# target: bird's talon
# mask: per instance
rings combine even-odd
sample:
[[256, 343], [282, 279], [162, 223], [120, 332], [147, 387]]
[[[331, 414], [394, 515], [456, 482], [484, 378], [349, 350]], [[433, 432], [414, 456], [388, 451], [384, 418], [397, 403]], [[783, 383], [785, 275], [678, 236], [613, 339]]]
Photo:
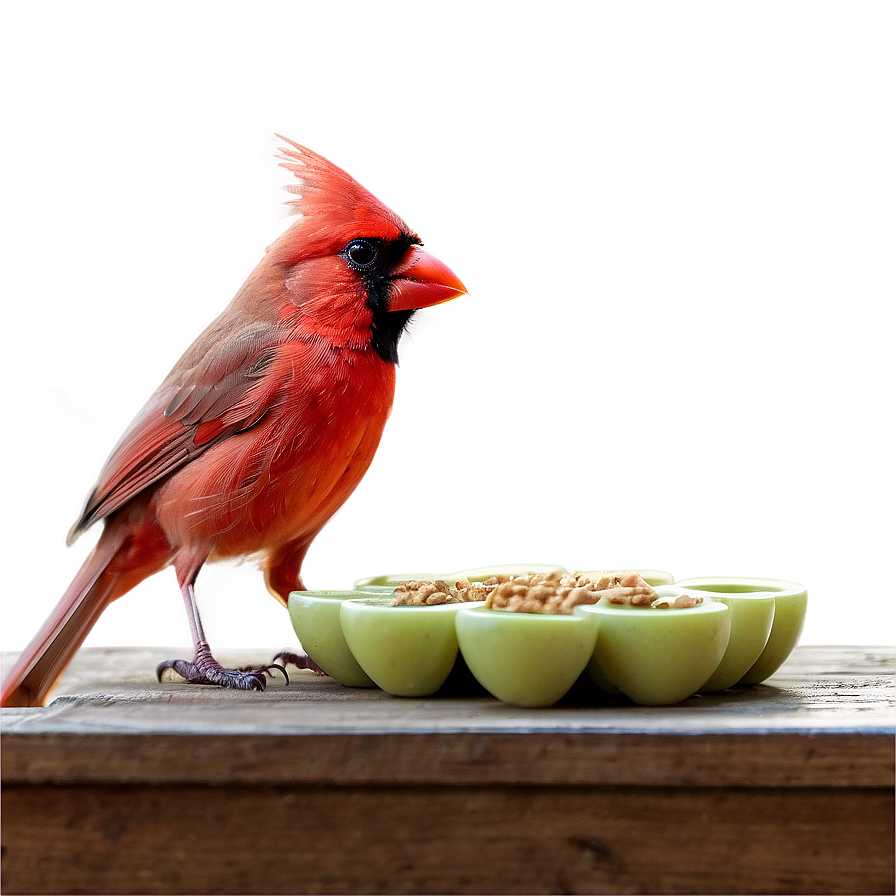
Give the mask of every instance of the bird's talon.
[[285, 667], [279, 664], [275, 663], [271, 663], [265, 670], [268, 675], [273, 678], [271, 674], [271, 670], [275, 669], [279, 670], [282, 674], [285, 680], [285, 685], [288, 686], [289, 684], [289, 677]]
[[322, 678], [328, 675], [311, 657], [306, 654], [298, 654], [284, 650], [275, 655], [272, 661], [272, 665], [277, 665], [279, 660], [285, 665], [291, 664], [302, 670], [310, 670]]
[[191, 683], [204, 683], [205, 679], [194, 664], [181, 659], [163, 661], [156, 666], [156, 675], [159, 682], [163, 681], [163, 675], [166, 670], [171, 670], [181, 678]]
[[236, 671], [243, 673], [248, 673], [260, 676], [263, 680], [266, 675], [273, 680], [274, 676], [271, 670], [277, 669], [283, 676], [285, 680], [285, 685], [289, 685], [289, 677], [286, 670], [282, 665], [273, 662], [261, 668], [257, 668], [253, 665], [241, 667]]

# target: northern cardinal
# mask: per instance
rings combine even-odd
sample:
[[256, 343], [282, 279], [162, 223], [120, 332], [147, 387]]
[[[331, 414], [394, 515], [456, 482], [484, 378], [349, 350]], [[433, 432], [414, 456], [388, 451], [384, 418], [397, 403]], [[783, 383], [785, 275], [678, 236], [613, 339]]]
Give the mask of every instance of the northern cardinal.
[[116, 445], [69, 536], [68, 542], [102, 518], [103, 534], [53, 612], [5, 678], [2, 706], [40, 705], [104, 609], [151, 574], [173, 564], [187, 612], [195, 650], [194, 660], [163, 663], [189, 680], [242, 689], [264, 689], [265, 670], [226, 670], [213, 658], [202, 629], [193, 586], [205, 561], [258, 555], [268, 589], [285, 605], [289, 592], [302, 588], [301, 565], [312, 540], [356, 487], [372, 461], [393, 402], [398, 340], [415, 310], [447, 301], [467, 292], [462, 282], [441, 262], [423, 250], [421, 241], [408, 225], [339, 167], [279, 134], [279, 162], [299, 180], [286, 188], [297, 196], [286, 202], [301, 216], [271, 246], [225, 310], [186, 351]]

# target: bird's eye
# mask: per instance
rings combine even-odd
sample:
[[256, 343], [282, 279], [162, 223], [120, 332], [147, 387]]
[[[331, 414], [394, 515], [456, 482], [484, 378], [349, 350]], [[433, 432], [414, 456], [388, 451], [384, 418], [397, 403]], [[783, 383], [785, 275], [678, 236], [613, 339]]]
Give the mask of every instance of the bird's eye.
[[352, 265], [357, 268], [365, 268], [371, 265], [375, 260], [377, 253], [376, 247], [371, 242], [361, 239], [356, 239], [349, 243], [344, 250], [344, 254]]

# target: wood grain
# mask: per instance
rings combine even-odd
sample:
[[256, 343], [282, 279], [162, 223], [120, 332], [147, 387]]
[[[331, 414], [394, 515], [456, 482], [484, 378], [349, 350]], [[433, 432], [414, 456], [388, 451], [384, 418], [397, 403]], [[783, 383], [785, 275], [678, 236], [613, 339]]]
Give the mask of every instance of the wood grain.
[[[692, 698], [674, 707], [640, 707], [581, 686], [556, 708], [528, 710], [508, 706], [467, 685], [433, 699], [393, 698], [378, 689], [353, 689], [301, 672], [288, 688], [273, 683], [264, 694], [230, 692], [179, 683], [157, 684], [150, 675], [160, 651], [83, 650], [49, 708], [3, 711], [3, 779], [5, 783], [309, 783], [408, 784], [493, 783], [772, 786], [893, 786], [893, 651], [886, 649], [801, 648], [768, 684]], [[246, 661], [245, 653], [230, 660]]]
[[426, 734], [266, 735], [237, 735], [218, 738], [196, 735], [103, 735], [39, 734], [10, 738], [3, 746], [3, 785], [18, 783], [280, 784], [397, 786], [451, 784], [560, 784], [694, 787], [699, 786], [739, 786], [743, 787], [894, 786], [893, 737], [884, 735], [778, 734], [725, 735], [537, 732], [508, 734], [451, 732]]
[[453, 787], [449, 788], [127, 787], [109, 788], [74, 787], [42, 788], [40, 798], [19, 786], [4, 792], [4, 813], [19, 818], [4, 847], [3, 889], [10, 893], [892, 893], [893, 852], [879, 850], [882, 835], [893, 839], [893, 795], [877, 788], [854, 793], [821, 789], [700, 789], [686, 793], [666, 788]]

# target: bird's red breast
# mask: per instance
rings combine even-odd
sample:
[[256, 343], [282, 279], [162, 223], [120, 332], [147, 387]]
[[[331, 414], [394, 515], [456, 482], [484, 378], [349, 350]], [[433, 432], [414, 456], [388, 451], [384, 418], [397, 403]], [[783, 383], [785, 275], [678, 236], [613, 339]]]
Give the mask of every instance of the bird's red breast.
[[153, 499], [159, 522], [174, 544], [210, 544], [212, 559], [272, 550], [287, 542], [316, 532], [355, 489], [373, 459], [392, 405], [396, 368], [371, 351], [334, 347], [324, 340], [288, 343], [280, 350], [265, 382], [278, 384], [264, 416], [258, 423], [219, 442], [166, 480]]

